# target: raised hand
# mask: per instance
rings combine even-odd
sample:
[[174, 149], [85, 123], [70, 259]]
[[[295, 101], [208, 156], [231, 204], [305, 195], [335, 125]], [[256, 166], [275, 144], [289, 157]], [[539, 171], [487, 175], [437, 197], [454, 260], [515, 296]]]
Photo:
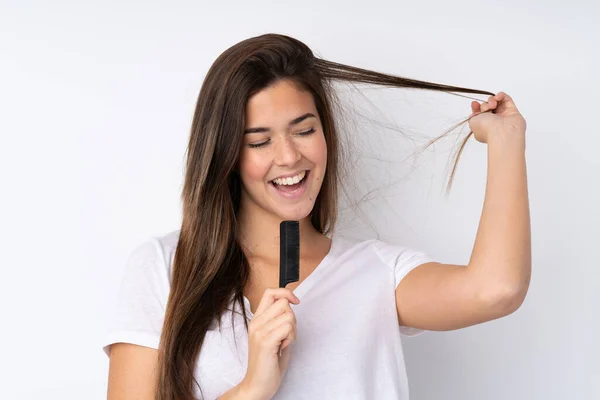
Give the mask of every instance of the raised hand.
[[489, 97], [488, 101], [481, 104], [476, 101], [471, 102], [472, 113], [470, 116], [469, 125], [474, 134], [476, 140], [482, 143], [488, 143], [488, 135], [492, 135], [501, 132], [504, 134], [524, 134], [526, 129], [526, 122], [510, 96], [502, 91], [497, 94]]

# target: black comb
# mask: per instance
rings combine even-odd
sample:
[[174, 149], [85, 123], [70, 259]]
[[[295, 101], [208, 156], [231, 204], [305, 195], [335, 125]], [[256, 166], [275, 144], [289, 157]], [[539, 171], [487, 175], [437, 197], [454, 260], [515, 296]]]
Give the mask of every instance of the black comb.
[[284, 288], [288, 283], [299, 281], [299, 255], [300, 251], [299, 228], [299, 221], [282, 221], [280, 224], [280, 263], [279, 286], [280, 288]]

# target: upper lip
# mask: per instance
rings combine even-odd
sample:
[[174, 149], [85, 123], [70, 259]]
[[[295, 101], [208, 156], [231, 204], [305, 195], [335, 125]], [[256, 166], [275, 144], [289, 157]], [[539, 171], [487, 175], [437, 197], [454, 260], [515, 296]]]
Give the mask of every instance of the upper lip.
[[303, 172], [308, 172], [308, 170], [299, 170], [297, 172], [285, 175], [283, 175], [273, 178], [272, 180], [284, 178], [291, 178], [298, 175], [299, 174]]

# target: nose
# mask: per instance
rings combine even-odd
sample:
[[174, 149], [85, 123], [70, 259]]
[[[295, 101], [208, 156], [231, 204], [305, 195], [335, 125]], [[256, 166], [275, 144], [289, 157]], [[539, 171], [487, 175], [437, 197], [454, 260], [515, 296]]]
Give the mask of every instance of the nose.
[[286, 135], [279, 138], [276, 142], [274, 148], [275, 154], [274, 161], [277, 165], [293, 167], [301, 158], [301, 154], [296, 145], [291, 137]]

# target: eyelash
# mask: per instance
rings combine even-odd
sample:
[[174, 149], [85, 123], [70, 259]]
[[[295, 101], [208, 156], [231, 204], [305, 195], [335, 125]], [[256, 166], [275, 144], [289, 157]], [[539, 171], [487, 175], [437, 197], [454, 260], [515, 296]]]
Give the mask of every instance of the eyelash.
[[[261, 147], [269, 143], [269, 140], [266, 141], [261, 143], [253, 144], [252, 144], [247, 145], [251, 148], [256, 148]], [[316, 129], [312, 128], [310, 130], [298, 133], [299, 135], [304, 136], [311, 134], [315, 132], [315, 130]]]

